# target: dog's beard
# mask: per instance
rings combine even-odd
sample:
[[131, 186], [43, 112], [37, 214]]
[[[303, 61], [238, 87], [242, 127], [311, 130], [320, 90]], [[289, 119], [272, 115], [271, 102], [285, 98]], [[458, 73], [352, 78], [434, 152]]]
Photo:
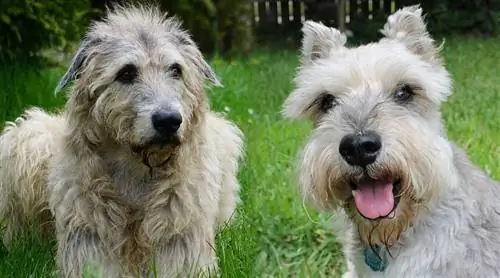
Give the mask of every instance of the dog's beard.
[[181, 144], [180, 138], [178, 135], [166, 138], [160, 137], [156, 137], [148, 141], [147, 143], [139, 145], [132, 145], [132, 151], [140, 155], [143, 164], [150, 168], [150, 170], [161, 167], [167, 164], [171, 159], [175, 155], [176, 151]]
[[359, 214], [353, 202], [346, 202], [344, 207], [347, 214], [355, 224], [360, 240], [366, 245], [372, 246], [376, 245], [381, 246], [393, 246], [399, 244], [401, 234], [405, 232], [410, 227], [419, 206], [416, 201], [401, 197], [393, 218], [382, 218], [375, 220], [369, 220]]

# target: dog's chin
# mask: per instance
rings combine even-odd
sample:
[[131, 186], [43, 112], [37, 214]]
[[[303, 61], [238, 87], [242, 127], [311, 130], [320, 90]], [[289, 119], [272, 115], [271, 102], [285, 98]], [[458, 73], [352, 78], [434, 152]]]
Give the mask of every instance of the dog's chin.
[[181, 140], [179, 135], [173, 135], [175, 136], [164, 137], [156, 136], [148, 140], [144, 143], [136, 144], [131, 144], [132, 151], [140, 155], [142, 159], [142, 163], [149, 167], [160, 167], [165, 165], [175, 153], [176, 149], [181, 145]]
[[358, 215], [367, 220], [371, 221], [390, 220], [395, 218], [396, 214], [396, 210], [399, 204], [401, 196], [401, 178], [388, 176], [380, 179], [375, 179], [365, 174], [366, 175], [359, 176], [350, 180], [349, 185], [352, 196], [349, 198], [356, 210]]

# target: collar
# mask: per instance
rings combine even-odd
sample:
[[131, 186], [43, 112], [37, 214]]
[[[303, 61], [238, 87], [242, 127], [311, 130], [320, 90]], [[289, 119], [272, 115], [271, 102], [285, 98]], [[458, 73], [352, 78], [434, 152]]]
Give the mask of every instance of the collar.
[[370, 267], [370, 269], [376, 272], [383, 272], [386, 268], [388, 264], [387, 253], [387, 251], [383, 248], [377, 245], [373, 245], [372, 248], [368, 246], [364, 246], [363, 253], [365, 264]]

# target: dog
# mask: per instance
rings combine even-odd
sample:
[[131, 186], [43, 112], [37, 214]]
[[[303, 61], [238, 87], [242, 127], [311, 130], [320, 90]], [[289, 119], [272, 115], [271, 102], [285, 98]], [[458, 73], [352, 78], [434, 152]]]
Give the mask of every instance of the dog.
[[168, 16], [155, 7], [133, 6], [116, 6], [109, 9], [103, 19], [92, 23], [55, 92], [62, 91], [72, 84], [65, 107], [60, 113], [49, 114], [38, 108], [29, 109], [13, 123], [8, 123], [0, 139], [0, 220], [6, 224], [4, 243], [10, 245], [14, 237], [32, 223], [44, 223], [42, 231], [50, 232], [52, 227], [57, 239], [57, 265], [61, 277], [80, 277], [89, 270], [107, 277], [149, 277], [151, 270], [159, 277], [168, 277], [218, 273], [218, 266], [215, 250], [215, 235], [218, 228], [230, 222], [240, 201], [237, 173], [243, 154], [243, 134], [237, 126], [211, 110], [205, 88], [205, 80], [221, 87], [219, 79], [206, 61], [188, 32], [182, 29], [180, 20]]
[[347, 262], [347, 270], [342, 277], [500, 277], [500, 185], [470, 161], [464, 151], [447, 139], [440, 110], [441, 105], [452, 93], [452, 81], [440, 55], [442, 45], [437, 45], [427, 30], [421, 7], [415, 5], [401, 8], [389, 16], [381, 32], [384, 36], [378, 41], [356, 47], [346, 47], [346, 36], [336, 29], [311, 21], [304, 22], [300, 64], [294, 80], [295, 87], [283, 104], [283, 116], [289, 119], [306, 119], [313, 123], [313, 129], [301, 153], [298, 172], [301, 195], [319, 210], [334, 213], [335, 225]]

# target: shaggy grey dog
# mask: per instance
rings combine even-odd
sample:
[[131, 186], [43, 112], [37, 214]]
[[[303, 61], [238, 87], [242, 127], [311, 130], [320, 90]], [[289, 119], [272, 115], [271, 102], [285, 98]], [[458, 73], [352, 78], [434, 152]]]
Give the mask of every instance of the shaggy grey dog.
[[7, 224], [4, 241], [8, 246], [14, 237], [31, 223], [54, 219], [58, 245], [57, 262], [61, 277], [81, 277], [87, 267], [94, 272], [100, 272], [104, 277], [147, 276], [152, 264], [157, 277], [183, 276], [217, 271], [214, 237], [216, 229], [231, 218], [238, 202], [239, 185], [237, 179], [238, 163], [242, 155], [242, 134], [237, 126], [211, 112], [205, 91], [204, 79], [220, 85], [218, 79], [188, 34], [175, 19], [165, 17], [158, 9], [138, 7], [116, 7], [102, 20], [92, 25], [57, 89], [62, 91], [70, 82], [75, 81], [63, 112], [54, 116], [37, 109], [30, 109], [14, 123], [9, 123], [0, 139], [0, 219]]
[[303, 195], [320, 209], [331, 212], [337, 211], [339, 237], [343, 244], [349, 270], [343, 277], [500, 277], [500, 186], [469, 160], [462, 150], [446, 139], [439, 106], [452, 92], [452, 81], [440, 58], [440, 47], [436, 47], [426, 28], [420, 6], [410, 6], [399, 10], [390, 16], [382, 31], [384, 38], [377, 42], [350, 48], [345, 46], [346, 37], [337, 30], [311, 21], [305, 23], [303, 29], [303, 43], [301, 64], [295, 81], [296, 87], [285, 102], [284, 113], [288, 118], [306, 118], [314, 122], [315, 127], [302, 153], [300, 168], [300, 183]]

